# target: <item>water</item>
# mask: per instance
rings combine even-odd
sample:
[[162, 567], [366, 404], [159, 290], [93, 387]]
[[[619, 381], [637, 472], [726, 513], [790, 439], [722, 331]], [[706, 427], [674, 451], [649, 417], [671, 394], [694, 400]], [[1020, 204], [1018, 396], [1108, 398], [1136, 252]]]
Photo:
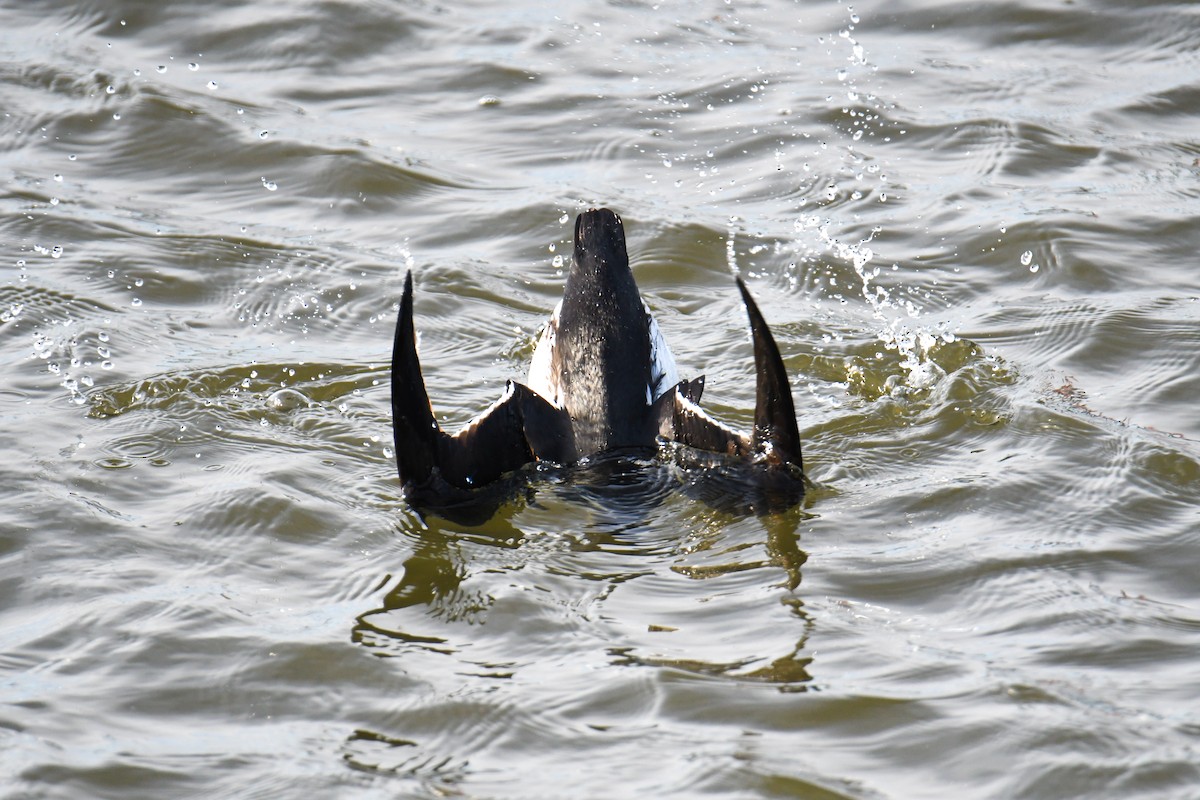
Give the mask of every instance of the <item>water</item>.
[[[75, 3], [2, 5], [0, 338], [6, 379], [0, 390], [0, 784], [6, 797], [986, 797], [1200, 797], [1200, 580], [1200, 280], [1198, 276], [1200, 16], [1192, 3], [769, 3], [642, 4]], [[731, 271], [744, 276], [774, 331], [793, 379], [807, 469], [818, 486], [794, 512], [761, 518], [712, 507], [654, 465], [615, 486], [547, 471], [531, 495], [477, 528], [420, 518], [399, 499], [391, 451], [386, 366], [404, 270], [414, 269], [425, 375], [439, 416], [453, 430], [525, 373], [537, 329], [557, 301], [575, 213], [601, 203], [625, 217], [636, 276], [684, 375], [707, 374], [706, 407], [742, 427], [753, 411], [751, 350]]]

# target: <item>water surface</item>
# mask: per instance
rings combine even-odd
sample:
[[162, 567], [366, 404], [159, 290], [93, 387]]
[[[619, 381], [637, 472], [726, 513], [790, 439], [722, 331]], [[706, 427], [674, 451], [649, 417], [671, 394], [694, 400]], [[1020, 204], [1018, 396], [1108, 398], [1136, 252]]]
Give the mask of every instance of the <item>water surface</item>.
[[[1200, 655], [1200, 271], [1200, 15], [1192, 3], [1049, 2], [654, 3], [127, 3], [0, 4], [0, 243], [0, 431], [0, 785], [9, 797], [797, 797], [1196, 797], [1200, 780], [1196, 663]], [[404, 271], [413, 269], [425, 380], [448, 429], [467, 421], [525, 372], [538, 329], [559, 297], [575, 213], [594, 204], [616, 208], [626, 221], [635, 275], [685, 375], [707, 374], [706, 407], [735, 426], [753, 417], [753, 361], [733, 272], [743, 275], [774, 331], [792, 378], [809, 474], [818, 485], [799, 509], [765, 518], [728, 512], [678, 490], [678, 475], [650, 465], [627, 485], [567, 480], [554, 471], [481, 527], [420, 517], [400, 499], [390, 446], [387, 358]]]

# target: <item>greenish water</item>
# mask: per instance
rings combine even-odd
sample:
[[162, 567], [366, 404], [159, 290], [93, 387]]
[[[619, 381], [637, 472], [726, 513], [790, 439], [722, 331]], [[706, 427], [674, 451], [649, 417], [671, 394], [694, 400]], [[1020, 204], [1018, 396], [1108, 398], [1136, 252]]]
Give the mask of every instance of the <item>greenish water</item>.
[[[1200, 413], [1200, 92], [1200, 14], [1192, 3], [1004, 2], [594, 4], [251, 3], [0, 3], [0, 244], [0, 442], [0, 795], [17, 798], [260, 797], [1194, 798], [1200, 795]], [[552, 474], [478, 528], [418, 517], [400, 498], [390, 446], [387, 359], [404, 270], [414, 270], [423, 367], [436, 410], [453, 431], [525, 374], [537, 330], [559, 298], [575, 213], [606, 204], [625, 218], [635, 275], [685, 376], [707, 374], [706, 408], [743, 428], [753, 415], [753, 365], [734, 269], [746, 279], [774, 332], [791, 375], [812, 490], [801, 509], [765, 518], [724, 513], [679, 491], [670, 472], [652, 467], [628, 487]]]

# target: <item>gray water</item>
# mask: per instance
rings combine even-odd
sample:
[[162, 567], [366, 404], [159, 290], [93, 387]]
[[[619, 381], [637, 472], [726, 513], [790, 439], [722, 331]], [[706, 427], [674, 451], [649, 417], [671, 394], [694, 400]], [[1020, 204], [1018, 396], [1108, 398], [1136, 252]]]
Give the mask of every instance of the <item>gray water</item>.
[[[661, 3], [17, 2], [0, 3], [0, 244], [0, 442], [0, 788], [12, 798], [330, 797], [613, 798], [1200, 798], [1200, 223], [1200, 6], [1183, 2]], [[748, 426], [754, 403], [752, 356], [733, 273], [743, 275], [775, 333], [791, 376], [812, 490], [801, 508], [764, 518], [724, 512], [679, 491], [678, 476], [652, 468], [631, 489], [548, 476], [483, 527], [417, 515], [399, 496], [391, 444], [387, 359], [405, 269], [413, 269], [424, 372], [437, 413], [453, 431], [524, 375], [537, 331], [560, 295], [575, 213], [599, 204], [624, 216], [636, 278], [685, 376], [707, 375], [706, 407], [730, 425]]]

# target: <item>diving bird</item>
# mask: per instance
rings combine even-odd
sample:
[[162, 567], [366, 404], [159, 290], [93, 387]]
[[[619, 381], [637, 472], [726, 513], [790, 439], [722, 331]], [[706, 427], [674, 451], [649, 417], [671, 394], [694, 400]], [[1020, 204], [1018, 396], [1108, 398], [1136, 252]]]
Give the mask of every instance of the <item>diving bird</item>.
[[412, 507], [437, 511], [470, 506], [528, 464], [545, 462], [568, 466], [597, 455], [656, 453], [662, 441], [673, 442], [705, 455], [688, 463], [747, 465], [757, 482], [786, 497], [785, 505], [799, 501], [804, 489], [800, 440], [789, 382], [773, 335], [740, 277], [735, 280], [749, 317], [756, 371], [756, 401], [753, 430], [744, 435], [708, 416], [699, 406], [705, 377], [682, 380], [658, 326], [641, 297], [630, 268], [622, 221], [615, 212], [602, 207], [579, 214], [575, 226], [574, 253], [562, 298], [539, 337], [525, 384], [509, 380], [501, 398], [452, 436], [441, 429], [432, 410], [416, 351], [411, 270], [406, 276], [394, 341], [391, 383], [395, 451], [403, 493]]

